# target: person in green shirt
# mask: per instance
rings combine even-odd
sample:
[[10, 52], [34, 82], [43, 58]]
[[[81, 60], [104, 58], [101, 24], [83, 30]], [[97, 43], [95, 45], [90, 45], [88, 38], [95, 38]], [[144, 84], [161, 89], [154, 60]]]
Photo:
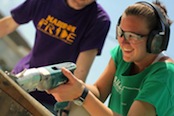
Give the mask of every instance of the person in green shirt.
[[[88, 85], [77, 79], [71, 72], [64, 68], [62, 68], [62, 72], [69, 80], [68, 84], [62, 85], [52, 90], [48, 90], [48, 93], [52, 94], [57, 101], [73, 101], [77, 104], [83, 106], [88, 113], [92, 116], [151, 116], [174, 116], [174, 61], [168, 56], [164, 52], [167, 48], [169, 40], [170, 32], [170, 26], [171, 22], [167, 15], [166, 8], [158, 1], [154, 3], [142, 2], [138, 2], [134, 4], [129, 6], [124, 12], [120, 18], [116, 27], [116, 36], [119, 44], [120, 45], [111, 50], [111, 57], [109, 62], [106, 68], [94, 85]], [[107, 108], [103, 103], [110, 94], [109, 106]]]

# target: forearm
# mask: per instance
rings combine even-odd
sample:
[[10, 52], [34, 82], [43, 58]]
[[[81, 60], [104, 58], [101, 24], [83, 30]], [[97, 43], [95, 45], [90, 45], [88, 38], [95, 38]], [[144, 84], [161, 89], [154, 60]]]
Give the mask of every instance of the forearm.
[[84, 82], [85, 82], [90, 69], [93, 62], [97, 53], [97, 49], [91, 49], [93, 50], [89, 50], [81, 52], [78, 57], [77, 60], [76, 64], [77, 66], [76, 71], [75, 69], [74, 74], [76, 77]]
[[83, 69], [79, 67], [77, 67], [77, 68], [74, 72], [74, 74], [76, 77], [84, 82], [86, 81], [86, 78], [88, 74], [89, 70], [90, 69]]
[[120, 115], [114, 112], [106, 106], [100, 101], [90, 92], [89, 92], [84, 102], [83, 107], [88, 111], [91, 116], [120, 116]]
[[98, 98], [100, 98], [100, 93], [97, 87], [93, 85], [88, 85], [86, 84], [85, 86]]
[[7, 17], [0, 19], [0, 38], [1, 38], [9, 34], [15, 30], [18, 26], [18, 25], [13, 19], [10, 15], [9, 17]]

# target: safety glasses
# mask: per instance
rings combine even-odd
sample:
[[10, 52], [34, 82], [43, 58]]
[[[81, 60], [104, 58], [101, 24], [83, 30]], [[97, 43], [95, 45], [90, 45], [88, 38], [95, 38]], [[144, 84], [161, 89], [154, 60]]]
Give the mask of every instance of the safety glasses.
[[134, 44], [138, 43], [144, 39], [141, 39], [145, 37], [148, 35], [143, 35], [130, 32], [123, 31], [120, 26], [117, 26], [116, 31], [117, 37], [119, 40], [119, 37], [125, 37], [123, 38], [132, 44]]

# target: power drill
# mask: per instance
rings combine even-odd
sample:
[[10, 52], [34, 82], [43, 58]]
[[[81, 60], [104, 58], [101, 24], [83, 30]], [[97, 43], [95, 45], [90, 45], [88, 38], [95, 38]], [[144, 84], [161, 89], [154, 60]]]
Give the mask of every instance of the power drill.
[[[60, 63], [58, 64], [41, 67], [35, 68], [26, 69], [20, 73], [16, 75], [14, 75], [10, 73], [5, 73], [9, 76], [21, 87], [27, 92], [31, 92], [36, 90], [37, 89], [39, 91], [43, 91], [54, 88], [62, 84], [64, 84], [69, 81], [68, 80], [63, 74], [61, 71], [61, 68], [64, 67], [69, 70], [73, 73], [76, 68], [76, 65], [74, 63], [70, 62], [63, 62], [65, 63]], [[56, 111], [65, 107], [68, 105], [68, 102], [57, 102], [54, 106], [54, 110]]]

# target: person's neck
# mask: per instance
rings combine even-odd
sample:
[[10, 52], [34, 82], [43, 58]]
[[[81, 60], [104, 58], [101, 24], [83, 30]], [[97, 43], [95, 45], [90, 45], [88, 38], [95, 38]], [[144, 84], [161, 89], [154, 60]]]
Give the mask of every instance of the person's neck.
[[144, 70], [153, 63], [154, 63], [154, 62], [158, 56], [159, 55], [151, 55], [153, 56], [144, 59], [143, 61], [139, 62], [134, 62], [132, 65], [131, 70], [131, 74], [136, 74], [142, 72]]
[[73, 0], [65, 0], [68, 6], [72, 8], [72, 9], [79, 10], [83, 9], [85, 7], [93, 2], [92, 0], [91, 2], [87, 4], [83, 3], [85, 4], [81, 4]]

